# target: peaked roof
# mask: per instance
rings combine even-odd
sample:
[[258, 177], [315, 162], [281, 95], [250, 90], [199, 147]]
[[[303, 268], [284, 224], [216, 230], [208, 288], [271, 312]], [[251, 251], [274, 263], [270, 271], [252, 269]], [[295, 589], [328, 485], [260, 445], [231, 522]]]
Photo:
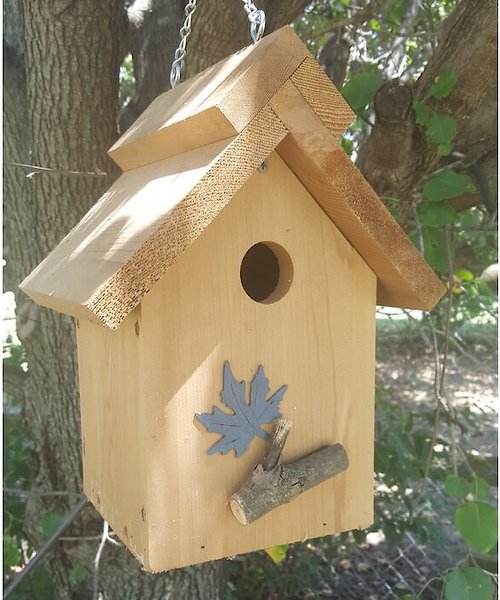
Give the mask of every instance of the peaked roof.
[[285, 27], [158, 97], [108, 152], [125, 172], [65, 238], [23, 282], [20, 288], [40, 304], [79, 317], [88, 317], [115, 329], [159, 279], [217, 216], [265, 158], [275, 149], [327, 214], [377, 275], [377, 303], [408, 308], [431, 309], [444, 293], [443, 286], [337, 142], [355, 115], [291, 28]]

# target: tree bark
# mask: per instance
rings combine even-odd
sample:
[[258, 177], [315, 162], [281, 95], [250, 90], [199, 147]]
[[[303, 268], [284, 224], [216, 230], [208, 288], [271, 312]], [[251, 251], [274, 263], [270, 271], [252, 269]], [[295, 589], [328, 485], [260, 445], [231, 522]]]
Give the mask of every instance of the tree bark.
[[[150, 11], [144, 13], [132, 28], [130, 50], [134, 59], [134, 73], [136, 81], [136, 94], [120, 119], [122, 132], [140, 115], [155, 97], [169, 88], [170, 69], [175, 50], [180, 40], [179, 31], [185, 18], [184, 11], [185, 2], [181, 0], [136, 0], [135, 5], [150, 5]], [[230, 6], [217, 0], [204, 0], [197, 8], [192, 21], [192, 31], [187, 40], [187, 53], [182, 80], [189, 78], [251, 43], [247, 16], [242, 4], [238, 2]], [[258, 5], [266, 11], [266, 34], [291, 22], [309, 2], [305, 0], [290, 0], [285, 3], [274, 3], [269, 0]]]
[[[249, 32], [248, 18], [241, 2], [235, 3], [234, 7], [228, 8], [228, 5], [217, 0], [205, 0], [200, 6], [196, 19], [196, 23], [188, 42], [188, 53], [186, 73], [186, 77], [190, 77], [251, 43]], [[257, 3], [258, 7], [264, 9], [266, 14], [266, 24], [265, 35], [289, 23], [297, 16], [309, 2], [302, 0], [287, 0], [287, 2], [276, 2], [272, 0], [268, 0]]]
[[[387, 83], [378, 91], [375, 101], [376, 122], [371, 134], [360, 151], [357, 165], [380, 196], [397, 197], [404, 204], [410, 203], [424, 181], [437, 168], [456, 161], [455, 157], [439, 157], [436, 146], [427, 141], [424, 129], [416, 124], [412, 108], [412, 100], [423, 99], [427, 90], [437, 76], [450, 70], [457, 72], [458, 81], [449, 96], [441, 100], [429, 100], [429, 106], [441, 113], [452, 116], [456, 121], [458, 130], [453, 150], [465, 156], [458, 170], [468, 170], [472, 164], [480, 167], [489, 180], [496, 174], [496, 151], [497, 63], [496, 37], [497, 33], [497, 6], [495, 0], [463, 0], [445, 23], [440, 33], [437, 47], [424, 71], [414, 86], [393, 81]], [[469, 207], [482, 201], [476, 194], [466, 202]]]
[[4, 79], [6, 83], [4, 87], [3, 139], [4, 161], [3, 171], [4, 183], [4, 257], [6, 261], [4, 272], [4, 290], [15, 290], [19, 281], [18, 274], [29, 270], [31, 263], [24, 248], [25, 240], [17, 234], [22, 229], [21, 223], [25, 215], [31, 213], [33, 209], [31, 198], [31, 183], [22, 169], [9, 166], [9, 161], [29, 162], [31, 147], [26, 87], [26, 75], [24, 53], [24, 25], [20, 0], [7, 0], [4, 4]]
[[[111, 182], [104, 177], [86, 178], [51, 172], [26, 178], [27, 171], [10, 164], [17, 162], [53, 167], [62, 170], [110, 170], [104, 152], [116, 136], [117, 55], [114, 31], [119, 30], [120, 2], [99, 4], [42, 1], [22, 3], [23, 49], [12, 47], [8, 63], [9, 80], [4, 117], [8, 134], [5, 141], [7, 247], [8, 280], [15, 291], [19, 318], [31, 301], [23, 298], [16, 285], [62, 238]], [[74, 332], [71, 319], [41, 309], [33, 312], [30, 328], [17, 328], [28, 357], [29, 370], [24, 391], [24, 412], [37, 447], [38, 465], [35, 481], [40, 490], [81, 490], [80, 443], [77, 373]], [[35, 546], [40, 543], [39, 521], [46, 512], [65, 512], [69, 505], [61, 499], [46, 502], [38, 495], [30, 499], [27, 506], [27, 532]], [[72, 595], [67, 575], [73, 563], [65, 552], [50, 554], [48, 561], [58, 597], [68, 598]], [[96, 102], [102, 110], [95, 111]]]
[[129, 51], [133, 57], [134, 73], [136, 84], [134, 97], [120, 117], [120, 131], [125, 131], [142, 113], [152, 101], [156, 97], [169, 88], [170, 67], [178, 41], [179, 31], [184, 15], [183, 8], [185, 3], [180, 0], [173, 0], [169, 2], [162, 0], [136, 0], [132, 6], [137, 8], [141, 4], [143, 11], [137, 19], [137, 12], [129, 11], [135, 16], [129, 24], [128, 43], [124, 49], [123, 54]]

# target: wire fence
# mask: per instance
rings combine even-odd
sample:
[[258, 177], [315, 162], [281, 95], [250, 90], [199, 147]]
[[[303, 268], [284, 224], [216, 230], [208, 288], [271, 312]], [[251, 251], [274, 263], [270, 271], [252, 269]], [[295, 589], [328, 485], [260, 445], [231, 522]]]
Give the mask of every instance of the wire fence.
[[396, 600], [407, 594], [427, 600], [437, 600], [441, 598], [443, 568], [449, 567], [443, 559], [443, 550], [428, 545], [424, 546], [418, 543], [411, 534], [406, 534], [402, 542], [396, 545], [384, 543], [375, 545], [363, 544], [352, 549], [348, 558], [339, 561], [332, 566], [332, 580], [330, 585], [332, 596], [339, 600]]

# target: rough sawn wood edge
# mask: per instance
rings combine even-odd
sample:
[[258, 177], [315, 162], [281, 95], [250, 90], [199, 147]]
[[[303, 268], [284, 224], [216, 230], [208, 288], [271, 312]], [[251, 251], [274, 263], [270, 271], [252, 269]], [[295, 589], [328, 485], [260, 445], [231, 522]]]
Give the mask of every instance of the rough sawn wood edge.
[[292, 75], [290, 79], [314, 111], [319, 119], [337, 141], [354, 121], [355, 115], [351, 108], [344, 98], [310, 53]]

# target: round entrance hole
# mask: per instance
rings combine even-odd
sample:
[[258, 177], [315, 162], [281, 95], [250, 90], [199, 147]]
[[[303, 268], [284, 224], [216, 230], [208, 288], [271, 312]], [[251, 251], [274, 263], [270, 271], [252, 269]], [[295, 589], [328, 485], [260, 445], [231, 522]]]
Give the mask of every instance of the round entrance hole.
[[293, 267], [291, 259], [287, 251], [277, 243], [265, 241], [255, 244], [246, 252], [241, 263], [240, 272], [241, 283], [247, 295], [256, 302], [263, 303], [273, 303], [281, 299], [290, 289], [293, 277]]

